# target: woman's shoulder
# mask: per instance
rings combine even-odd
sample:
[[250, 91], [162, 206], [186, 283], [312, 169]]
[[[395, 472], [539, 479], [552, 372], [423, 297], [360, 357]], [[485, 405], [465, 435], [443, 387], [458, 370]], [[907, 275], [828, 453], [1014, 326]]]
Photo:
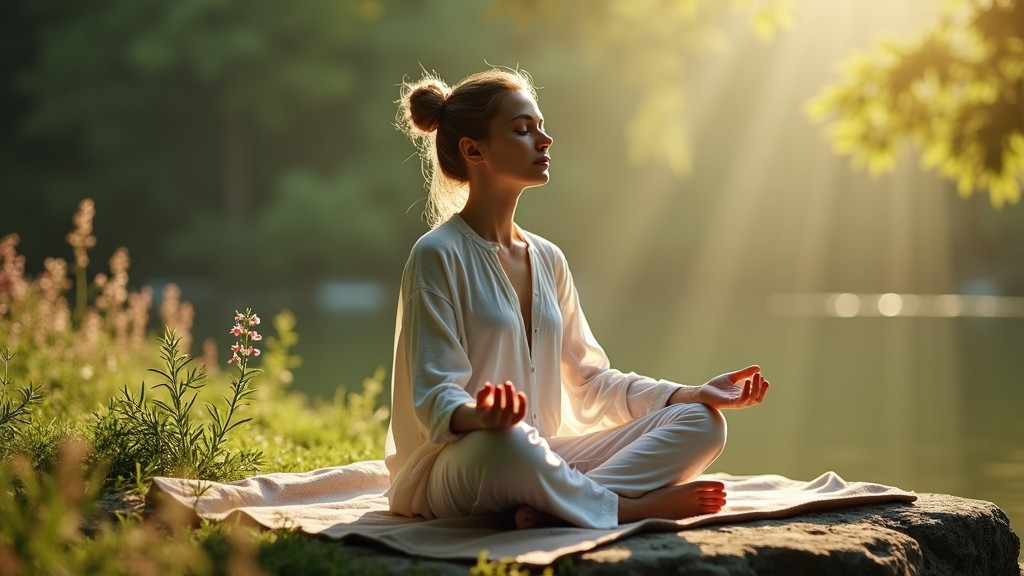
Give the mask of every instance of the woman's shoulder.
[[428, 231], [419, 237], [414, 243], [412, 249], [413, 251], [435, 249], [442, 247], [450, 240], [450, 234], [444, 224], [439, 225], [439, 226]]
[[460, 252], [465, 249], [462, 236], [458, 230], [447, 222], [439, 225], [421, 236], [413, 245], [410, 252], [412, 258]]
[[418, 284], [431, 285], [439, 283], [444, 285], [465, 266], [465, 262], [476, 259], [478, 251], [460, 230], [449, 222], [445, 222], [424, 234], [413, 244], [405, 266], [405, 280]]

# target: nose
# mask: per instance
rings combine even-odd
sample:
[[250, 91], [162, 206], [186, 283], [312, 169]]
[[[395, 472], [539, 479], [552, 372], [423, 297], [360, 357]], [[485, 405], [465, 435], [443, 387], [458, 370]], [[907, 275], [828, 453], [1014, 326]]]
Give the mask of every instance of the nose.
[[551, 147], [553, 143], [553, 139], [548, 133], [544, 131], [540, 131], [541, 137], [538, 142], [538, 149], [542, 150], [546, 150]]

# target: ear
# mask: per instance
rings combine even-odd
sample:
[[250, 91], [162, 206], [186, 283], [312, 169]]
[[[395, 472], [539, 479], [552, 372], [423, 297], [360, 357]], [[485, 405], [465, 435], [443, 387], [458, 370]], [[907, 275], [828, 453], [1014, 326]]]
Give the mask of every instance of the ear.
[[484, 159], [485, 143], [474, 140], [464, 135], [459, 142], [459, 146], [460, 152], [468, 165], [473, 165], [481, 163]]

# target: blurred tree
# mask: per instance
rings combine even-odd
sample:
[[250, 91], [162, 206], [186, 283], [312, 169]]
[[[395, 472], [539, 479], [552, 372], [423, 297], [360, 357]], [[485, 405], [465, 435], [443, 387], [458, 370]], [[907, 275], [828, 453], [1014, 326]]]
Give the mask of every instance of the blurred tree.
[[829, 132], [837, 153], [851, 155], [853, 163], [875, 173], [890, 170], [895, 164], [898, 145], [906, 139], [915, 142], [922, 150], [921, 163], [956, 183], [961, 196], [970, 196], [976, 188], [987, 189], [993, 207], [1019, 202], [1024, 171], [1024, 2], [1017, 0], [951, 0], [947, 11], [932, 29], [909, 41], [881, 43], [873, 53], [855, 56], [846, 63], [845, 79], [824, 89], [808, 103], [808, 114], [818, 122], [833, 119]]
[[342, 167], [334, 173], [325, 175], [305, 169], [292, 169], [281, 174], [278, 191], [265, 208], [253, 217], [245, 234], [223, 234], [223, 219], [210, 214], [200, 215], [189, 223], [186, 233], [175, 237], [169, 248], [169, 257], [188, 259], [211, 275], [216, 271], [241, 277], [254, 274], [264, 282], [272, 278], [284, 279], [311, 278], [324, 274], [379, 274], [391, 272], [391, 255], [407, 248], [393, 223], [393, 210], [367, 190], [374, 190], [362, 174]]
[[635, 87], [639, 100], [626, 127], [630, 158], [633, 162], [653, 161], [666, 163], [676, 175], [688, 175], [692, 169], [687, 117], [687, 74], [690, 62], [704, 50], [727, 46], [727, 38], [722, 26], [723, 18], [731, 11], [746, 14], [756, 35], [765, 40], [771, 39], [777, 30], [791, 24], [790, 15], [797, 0], [734, 0], [728, 3], [717, 0], [632, 0], [628, 2], [593, 2], [589, 0], [564, 0], [560, 2], [541, 0], [497, 0], [496, 9], [497, 14], [513, 13], [524, 23], [531, 24], [535, 21], [550, 27], [578, 48], [594, 56], [597, 62], [624, 62], [629, 64], [621, 70], [625, 77], [615, 79]]
[[341, 115], [324, 119], [326, 109], [336, 112], [355, 92], [357, 68], [351, 57], [363, 40], [367, 24], [378, 18], [383, 8], [375, 0], [300, 0], [283, 6], [269, 0], [184, 0], [168, 3], [104, 0], [87, 4], [44, 0], [20, 5], [23, 20], [31, 25], [31, 61], [15, 74], [15, 83], [30, 104], [17, 127], [24, 142], [46, 143], [57, 153], [36, 157], [39, 176], [32, 183], [60, 198], [95, 197], [99, 220], [114, 214], [119, 235], [140, 239], [155, 230], [177, 230], [186, 212], [218, 214], [236, 233], [248, 219], [254, 203], [271, 198], [280, 167], [303, 164], [314, 167], [333, 166], [341, 152], [336, 146], [323, 147], [316, 137], [302, 138], [295, 127], [343, 123]]

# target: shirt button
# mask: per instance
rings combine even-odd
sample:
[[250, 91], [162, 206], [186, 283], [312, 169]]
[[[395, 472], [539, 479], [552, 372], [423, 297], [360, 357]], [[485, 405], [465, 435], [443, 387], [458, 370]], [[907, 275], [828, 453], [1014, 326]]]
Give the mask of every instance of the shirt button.
[[531, 373], [535, 373], [536, 370], [535, 367], [531, 367]]

